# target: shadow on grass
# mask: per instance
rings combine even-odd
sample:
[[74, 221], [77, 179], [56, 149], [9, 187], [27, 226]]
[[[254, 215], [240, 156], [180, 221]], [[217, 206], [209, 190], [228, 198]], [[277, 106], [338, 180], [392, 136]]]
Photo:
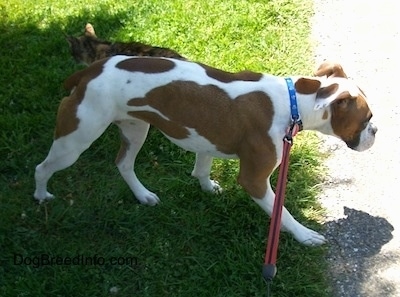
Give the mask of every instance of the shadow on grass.
[[[138, 175], [159, 193], [163, 202], [155, 208], [138, 205], [115, 169], [113, 160], [118, 148], [117, 133], [113, 128], [96, 142], [73, 167], [56, 174], [50, 185], [58, 198], [42, 205], [35, 204], [32, 199], [34, 166], [43, 159], [50, 145], [58, 103], [66, 93], [61, 87], [62, 81], [78, 67], [73, 63], [63, 34], [79, 34], [87, 20], [118, 30], [123, 13], [111, 15], [104, 13], [94, 14], [83, 11], [80, 16], [49, 24], [43, 29], [24, 19], [14, 23], [0, 23], [1, 63], [3, 67], [1, 76], [0, 111], [1, 115], [0, 154], [4, 159], [0, 166], [1, 177], [0, 242], [2, 253], [0, 257], [0, 296], [20, 296], [24, 295], [45, 296], [51, 294], [63, 296], [109, 296], [111, 288], [117, 287], [121, 296], [265, 296], [265, 285], [261, 277], [261, 269], [268, 223], [267, 216], [251, 202], [246, 194], [227, 179], [230, 190], [217, 197], [200, 192], [199, 186], [188, 177], [192, 168], [193, 155], [172, 147], [156, 133], [152, 134], [138, 162]], [[275, 296], [287, 296], [296, 292], [296, 296], [325, 296], [319, 289], [324, 280], [324, 266], [314, 259], [321, 257], [322, 249], [311, 249], [301, 246], [288, 236], [283, 234], [280, 248], [279, 271], [274, 284]], [[298, 205], [294, 198], [287, 201], [295, 208], [296, 217], [302, 221], [307, 220], [300, 210], [305, 201]], [[305, 188], [289, 190], [293, 197], [310, 195]], [[112, 258], [138, 260], [134, 266], [123, 263], [111, 263]], [[229, 175], [234, 174], [229, 165], [224, 167]], [[81, 257], [91, 262], [74, 262]], [[301, 178], [307, 179], [307, 172], [303, 172]]]

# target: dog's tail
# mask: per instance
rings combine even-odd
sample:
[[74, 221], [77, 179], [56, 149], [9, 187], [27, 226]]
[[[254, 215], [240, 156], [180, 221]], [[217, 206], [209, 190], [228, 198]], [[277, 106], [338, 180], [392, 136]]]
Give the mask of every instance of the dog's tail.
[[63, 86], [67, 91], [72, 91], [79, 83], [81, 79], [84, 75], [85, 70], [81, 70], [76, 72], [70, 76], [64, 81]]
[[89, 80], [93, 79], [102, 73], [103, 67], [103, 66], [107, 61], [110, 58], [106, 58], [95, 62], [88, 67], [82, 70], [75, 72], [64, 81], [63, 86], [67, 91], [71, 91], [85, 78]]

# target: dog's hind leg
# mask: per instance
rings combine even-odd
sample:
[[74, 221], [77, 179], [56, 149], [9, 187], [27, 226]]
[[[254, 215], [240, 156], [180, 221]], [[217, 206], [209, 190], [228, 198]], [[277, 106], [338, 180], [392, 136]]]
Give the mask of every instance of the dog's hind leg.
[[116, 160], [116, 164], [120, 173], [136, 197], [142, 204], [153, 205], [157, 204], [160, 201], [157, 195], [148, 190], [138, 179], [134, 171], [134, 165], [136, 157], [146, 139], [149, 128], [149, 124], [141, 120], [134, 120], [130, 121], [121, 121], [116, 123], [120, 129], [121, 133], [121, 146]]
[[203, 191], [213, 192], [214, 193], [218, 193], [222, 192], [222, 189], [216, 181], [210, 179], [210, 174], [212, 163], [213, 158], [210, 155], [202, 153], [197, 153], [196, 156], [196, 160], [193, 171], [192, 172], [192, 176], [196, 177], [199, 181], [201, 187]]
[[54, 173], [72, 165], [79, 157], [105, 130], [108, 126], [108, 123], [102, 119], [97, 119], [94, 115], [89, 120], [85, 121], [81, 120], [76, 130], [68, 134], [56, 137], [45, 160], [36, 167], [35, 173], [36, 189], [33, 196], [40, 202], [53, 198], [53, 195], [47, 192], [47, 185], [48, 181]]
[[54, 197], [47, 190], [47, 185], [48, 181], [54, 173], [70, 166], [78, 159], [82, 152], [86, 150], [105, 130], [109, 125], [113, 116], [112, 112], [106, 109], [107, 113], [99, 113], [95, 107], [99, 105], [95, 101], [95, 106], [91, 105], [90, 99], [81, 102], [76, 93], [74, 93], [69, 96], [64, 98], [60, 103], [57, 115], [57, 121], [55, 133], [55, 139], [45, 160], [36, 167], [35, 175], [36, 189], [33, 196], [40, 202]]

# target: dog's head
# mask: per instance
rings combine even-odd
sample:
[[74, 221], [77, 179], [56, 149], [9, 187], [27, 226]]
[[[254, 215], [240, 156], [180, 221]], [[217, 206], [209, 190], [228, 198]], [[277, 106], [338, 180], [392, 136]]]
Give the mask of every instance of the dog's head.
[[314, 110], [324, 110], [323, 119], [330, 119], [330, 123], [331, 129], [325, 129], [324, 132], [342, 139], [347, 145], [350, 148], [357, 151], [362, 151], [368, 149], [373, 145], [377, 128], [371, 121], [372, 113], [368, 105], [365, 93], [351, 80], [347, 76], [340, 65], [335, 63], [324, 62], [315, 73], [318, 78], [319, 83], [313, 83], [316, 87], [316, 98]]

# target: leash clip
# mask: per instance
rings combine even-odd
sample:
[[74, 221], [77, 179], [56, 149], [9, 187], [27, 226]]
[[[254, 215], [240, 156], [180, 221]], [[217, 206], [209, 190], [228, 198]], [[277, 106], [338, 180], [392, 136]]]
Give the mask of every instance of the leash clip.
[[283, 141], [291, 145], [293, 144], [293, 138], [297, 133], [303, 129], [303, 125], [301, 119], [298, 117], [294, 117], [293, 115], [291, 123], [288, 128], [286, 133], [283, 139]]

